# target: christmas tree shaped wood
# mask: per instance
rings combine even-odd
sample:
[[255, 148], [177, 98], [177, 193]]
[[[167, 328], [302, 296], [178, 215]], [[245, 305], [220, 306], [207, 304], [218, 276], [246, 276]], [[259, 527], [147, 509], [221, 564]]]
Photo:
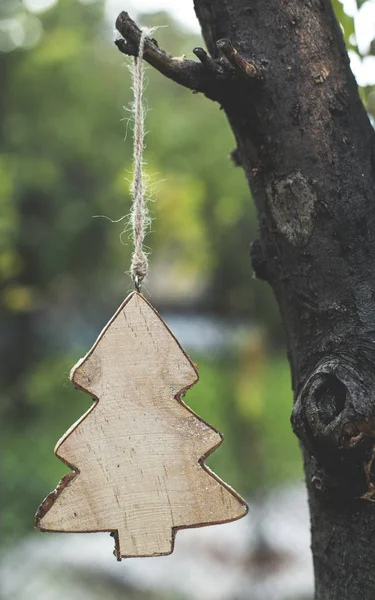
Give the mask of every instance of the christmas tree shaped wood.
[[68, 430], [56, 446], [55, 454], [74, 470], [63, 478], [56, 490], [47, 496], [36, 514], [36, 527], [42, 531], [79, 532], [112, 531], [116, 540], [115, 553], [117, 557], [154, 556], [172, 553], [175, 532], [180, 528], [228, 522], [246, 515], [247, 507], [245, 501], [204, 465], [204, 460], [223, 441], [220, 433], [201, 419], [181, 401], [181, 395], [199, 380], [196, 369], [158, 314], [140, 293], [134, 292], [127, 297], [87, 355], [72, 369], [71, 380], [78, 388], [94, 397], [96, 401], [90, 410]]

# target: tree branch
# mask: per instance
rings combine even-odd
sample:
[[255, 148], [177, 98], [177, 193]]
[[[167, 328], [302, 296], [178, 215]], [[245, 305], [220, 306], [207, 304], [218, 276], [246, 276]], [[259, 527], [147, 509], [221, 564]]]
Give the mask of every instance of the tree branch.
[[[192, 61], [183, 57], [175, 58], [159, 48], [155, 40], [146, 37], [144, 49], [144, 59], [153, 67], [166, 77], [185, 87], [194, 91], [203, 93], [212, 99], [218, 100], [218, 76], [223, 74], [223, 70], [218, 65], [217, 69], [213, 69], [211, 64], [216, 62], [208, 57], [206, 61], [204, 55], [206, 53], [201, 49], [202, 53], [198, 55], [201, 62]], [[130, 18], [127, 12], [123, 11], [119, 15], [116, 21], [116, 28], [123, 37], [116, 40], [115, 43], [119, 50], [123, 53], [130, 56], [137, 56], [141, 31], [134, 21]]]
[[[254, 62], [249, 62], [241, 56], [228, 39], [218, 41], [218, 48], [224, 55], [214, 60], [203, 48], [194, 48], [193, 52], [201, 62], [192, 61], [183, 57], [174, 57], [167, 53], [159, 47], [155, 39], [146, 36], [143, 56], [144, 60], [166, 77], [183, 86], [196, 92], [200, 92], [215, 101], [222, 103], [237, 80], [243, 79], [244, 75], [249, 79], [259, 78], [262, 74], [260, 67]], [[141, 31], [137, 24], [132, 20], [127, 12], [122, 11], [116, 21], [116, 28], [122, 37], [116, 40], [115, 44], [122, 53], [129, 56], [137, 56]]]

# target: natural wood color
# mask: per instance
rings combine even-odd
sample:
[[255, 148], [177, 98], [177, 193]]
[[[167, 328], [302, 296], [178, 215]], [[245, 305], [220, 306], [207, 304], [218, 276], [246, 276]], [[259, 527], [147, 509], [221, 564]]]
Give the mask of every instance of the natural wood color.
[[89, 411], [71, 427], [58, 443], [55, 450], [56, 455], [74, 470], [62, 480], [56, 490], [47, 497], [38, 510], [35, 523], [37, 528], [44, 531], [79, 532], [112, 531], [116, 535], [116, 557], [156, 556], [172, 553], [175, 532], [181, 528], [228, 522], [244, 516], [248, 509], [245, 501], [205, 466], [203, 460], [221, 444], [222, 435], [200, 418], [181, 401], [181, 395], [198, 381], [197, 370], [161, 318], [143, 296], [135, 292], [127, 297], [87, 355], [72, 369], [71, 380], [75, 386], [93, 396], [96, 401]]

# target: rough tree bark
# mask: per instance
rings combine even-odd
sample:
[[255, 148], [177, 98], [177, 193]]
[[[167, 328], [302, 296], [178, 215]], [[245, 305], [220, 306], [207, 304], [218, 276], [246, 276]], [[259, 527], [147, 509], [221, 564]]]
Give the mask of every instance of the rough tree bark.
[[[375, 596], [375, 443], [375, 268], [375, 135], [359, 97], [356, 83], [351, 73], [343, 39], [329, 0], [195, 0], [195, 7], [210, 55], [200, 48], [193, 50], [200, 62], [172, 58], [159, 49], [154, 40], [146, 40], [145, 59], [166, 76], [219, 102], [225, 111], [237, 141], [236, 159], [244, 168], [258, 212], [260, 237], [252, 246], [253, 268], [258, 277], [268, 281], [274, 290], [285, 327], [295, 400], [292, 423], [303, 449], [312, 523], [312, 547], [316, 579], [316, 599], [321, 600], [373, 600]], [[116, 26], [122, 37], [116, 43], [125, 54], [136, 55], [139, 31], [126, 13], [120, 13]]]

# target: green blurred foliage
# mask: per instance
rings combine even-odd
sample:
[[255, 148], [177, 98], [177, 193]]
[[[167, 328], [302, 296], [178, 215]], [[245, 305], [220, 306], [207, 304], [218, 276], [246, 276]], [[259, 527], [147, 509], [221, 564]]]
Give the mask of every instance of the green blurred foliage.
[[345, 13], [344, 7], [343, 3], [339, 0], [333, 0], [333, 5], [335, 12], [337, 18], [340, 24], [345, 38], [346, 44], [348, 49], [353, 50], [359, 54], [358, 47], [355, 41], [355, 27], [354, 18]]
[[[332, 0], [333, 7], [337, 18], [341, 26], [344, 36], [346, 45], [348, 50], [356, 54], [362, 60], [369, 56], [374, 55], [375, 39], [373, 39], [365, 53], [361, 53], [358, 47], [357, 40], [358, 31], [356, 31], [355, 20], [351, 15], [346, 14], [344, 9], [345, 3], [340, 0]], [[375, 85], [371, 84], [364, 87], [360, 88], [360, 96], [371, 118], [375, 118]], [[370, 4], [370, 0], [356, 0], [357, 8], [358, 10], [362, 9], [365, 5]]]
[[[129, 184], [132, 156], [128, 106], [131, 100], [129, 64], [112, 44], [112, 26], [103, 20], [103, 2], [83, 4], [76, 0], [64, 0], [38, 16], [30, 14], [18, 0], [7, 0], [0, 3], [0, 257], [0, 344], [2, 476], [2, 533], [10, 539], [31, 530], [34, 510], [67, 469], [52, 453], [53, 446], [68, 427], [90, 406], [90, 399], [72, 388], [67, 378], [71, 366], [86, 351], [131, 286], [127, 274], [131, 249], [122, 216], [130, 212]], [[280, 324], [275, 302], [268, 287], [252, 278], [248, 248], [257, 233], [256, 215], [242, 171], [234, 166], [228, 156], [235, 142], [220, 107], [170, 82], [149, 68], [147, 72], [147, 172], [150, 180], [152, 227], [147, 240], [150, 249], [152, 301], [161, 309], [198, 310], [244, 319], [245, 342], [226, 357], [206, 354], [199, 357], [201, 380], [185, 398], [191, 407], [225, 433], [225, 444], [210, 457], [209, 464], [244, 495], [302, 476], [297, 444], [289, 425], [291, 400], [290, 379], [286, 360], [270, 350], [270, 342], [281, 343]], [[176, 55], [189, 54], [201, 39], [181, 29], [164, 14], [144, 17], [145, 24], [170, 24], [156, 33], [161, 46]], [[353, 20], [345, 15], [341, 2], [333, 1], [349, 47], [356, 52]], [[374, 88], [363, 91], [370, 111]], [[257, 335], [251, 334], [248, 318], [258, 322]], [[24, 41], [18, 44], [20, 23]]]

